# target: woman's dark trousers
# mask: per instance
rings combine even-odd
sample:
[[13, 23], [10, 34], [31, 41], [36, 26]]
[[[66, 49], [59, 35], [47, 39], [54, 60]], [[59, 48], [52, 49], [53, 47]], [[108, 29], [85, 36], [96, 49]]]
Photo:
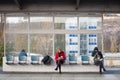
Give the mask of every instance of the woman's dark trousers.
[[59, 69], [59, 73], [61, 73], [61, 65], [63, 64], [63, 60], [62, 62], [61, 60], [57, 62], [57, 66], [56, 69]]

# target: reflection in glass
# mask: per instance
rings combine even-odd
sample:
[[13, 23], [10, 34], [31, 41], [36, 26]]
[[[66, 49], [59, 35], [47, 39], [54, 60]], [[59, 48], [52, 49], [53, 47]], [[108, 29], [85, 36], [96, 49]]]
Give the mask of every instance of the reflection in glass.
[[114, 52], [120, 52], [120, 21], [119, 23], [120, 19], [120, 15], [116, 14], [106, 14], [104, 15], [103, 24], [103, 31], [104, 29], [103, 33], [104, 41], [103, 39], [104, 47], [104, 51], [107, 52], [113, 53]]
[[83, 30], [96, 30], [101, 29], [102, 19], [101, 17], [79, 17], [79, 21], [80, 29]]
[[[65, 50], [65, 41], [66, 43], [65, 38], [65, 34], [55, 34], [54, 43], [54, 51], [56, 51], [57, 48], [61, 48], [64, 52]], [[54, 53], [55, 53], [56, 52], [54, 52]]]
[[55, 19], [54, 25], [54, 29], [58, 29], [67, 30], [77, 30], [77, 17], [55, 17], [54, 21]]
[[28, 28], [28, 18], [26, 17], [7, 17], [6, 20], [6, 28], [5, 29], [7, 33], [7, 31], [16, 32], [27, 32]]
[[27, 34], [5, 34], [5, 40], [6, 44], [5, 42], [5, 47], [6, 51], [5, 49], [6, 53], [6, 54], [10, 54], [16, 56], [18, 56], [19, 52], [23, 49], [25, 49], [26, 52], [28, 52], [28, 41], [27, 37], [28, 39]]
[[47, 55], [47, 54], [52, 56], [53, 52], [53, 39], [51, 38], [53, 38], [51, 34], [31, 34], [30, 37], [30, 51], [31, 55], [34, 54], [41, 55], [45, 56], [43, 55]]
[[4, 51], [4, 27], [3, 23], [1, 19], [1, 13], [0, 15], [0, 53], [2, 54]]
[[83, 55], [87, 55], [87, 41], [88, 43], [87, 38], [87, 34], [81, 34], [80, 37], [80, 54]]
[[49, 30], [53, 29], [53, 18], [51, 17], [30, 17], [30, 29], [31, 31], [36, 30]]
[[101, 49], [102, 51], [102, 39], [101, 34], [80, 34], [80, 54], [83, 55], [91, 55], [94, 48], [94, 47], [98, 47], [100, 51]]
[[3, 34], [3, 28], [4, 28], [1, 21], [1, 14], [0, 17], [0, 41]]
[[[78, 34], [66, 34], [66, 38], [65, 36], [66, 40], [66, 54], [69, 55], [69, 60], [72, 61], [76, 61], [77, 59], [77, 57], [79, 50], [78, 44], [79, 46], [78, 38]], [[73, 58], [74, 58], [74, 59], [73, 60]]]

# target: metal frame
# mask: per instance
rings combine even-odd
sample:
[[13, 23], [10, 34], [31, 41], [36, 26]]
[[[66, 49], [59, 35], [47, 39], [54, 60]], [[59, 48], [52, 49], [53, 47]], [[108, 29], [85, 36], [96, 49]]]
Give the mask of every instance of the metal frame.
[[30, 24], [30, 15], [28, 13], [28, 52], [30, 57], [30, 30], [29, 32]]
[[[53, 32], [53, 55], [54, 57], [55, 47], [54, 43], [55, 39], [55, 33]], [[54, 15], [53, 18], [53, 29], [54, 31], [54, 25], [55, 27], [54, 22]]]
[[102, 52], [104, 55], [104, 47], [103, 36], [103, 22], [104, 18], [103, 20], [104, 15], [102, 13], [102, 25], [101, 26], [102, 32], [101, 37], [102, 35]]
[[5, 18], [6, 20], [6, 15], [4, 13], [4, 22], [5, 20], [4, 26], [5, 24], [4, 29], [4, 57], [6, 54], [6, 45], [5, 47], [6, 41], [6, 35], [5, 37], [6, 32], [5, 27], [6, 29], [6, 22]]

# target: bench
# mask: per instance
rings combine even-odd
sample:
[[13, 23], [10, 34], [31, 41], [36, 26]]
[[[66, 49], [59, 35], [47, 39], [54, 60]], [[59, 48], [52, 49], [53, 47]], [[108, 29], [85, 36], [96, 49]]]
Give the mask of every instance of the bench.
[[89, 64], [90, 58], [89, 60], [89, 56], [85, 55], [82, 55], [81, 58], [82, 64]]

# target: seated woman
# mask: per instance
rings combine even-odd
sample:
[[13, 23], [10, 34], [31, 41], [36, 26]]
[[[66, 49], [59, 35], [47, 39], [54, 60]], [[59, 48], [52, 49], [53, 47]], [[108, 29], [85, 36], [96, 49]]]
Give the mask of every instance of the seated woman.
[[66, 56], [64, 52], [59, 48], [58, 48], [55, 54], [55, 59], [57, 66], [55, 69], [56, 70], [58, 70], [59, 67], [59, 73], [61, 73], [61, 64], [63, 64], [66, 58]]

